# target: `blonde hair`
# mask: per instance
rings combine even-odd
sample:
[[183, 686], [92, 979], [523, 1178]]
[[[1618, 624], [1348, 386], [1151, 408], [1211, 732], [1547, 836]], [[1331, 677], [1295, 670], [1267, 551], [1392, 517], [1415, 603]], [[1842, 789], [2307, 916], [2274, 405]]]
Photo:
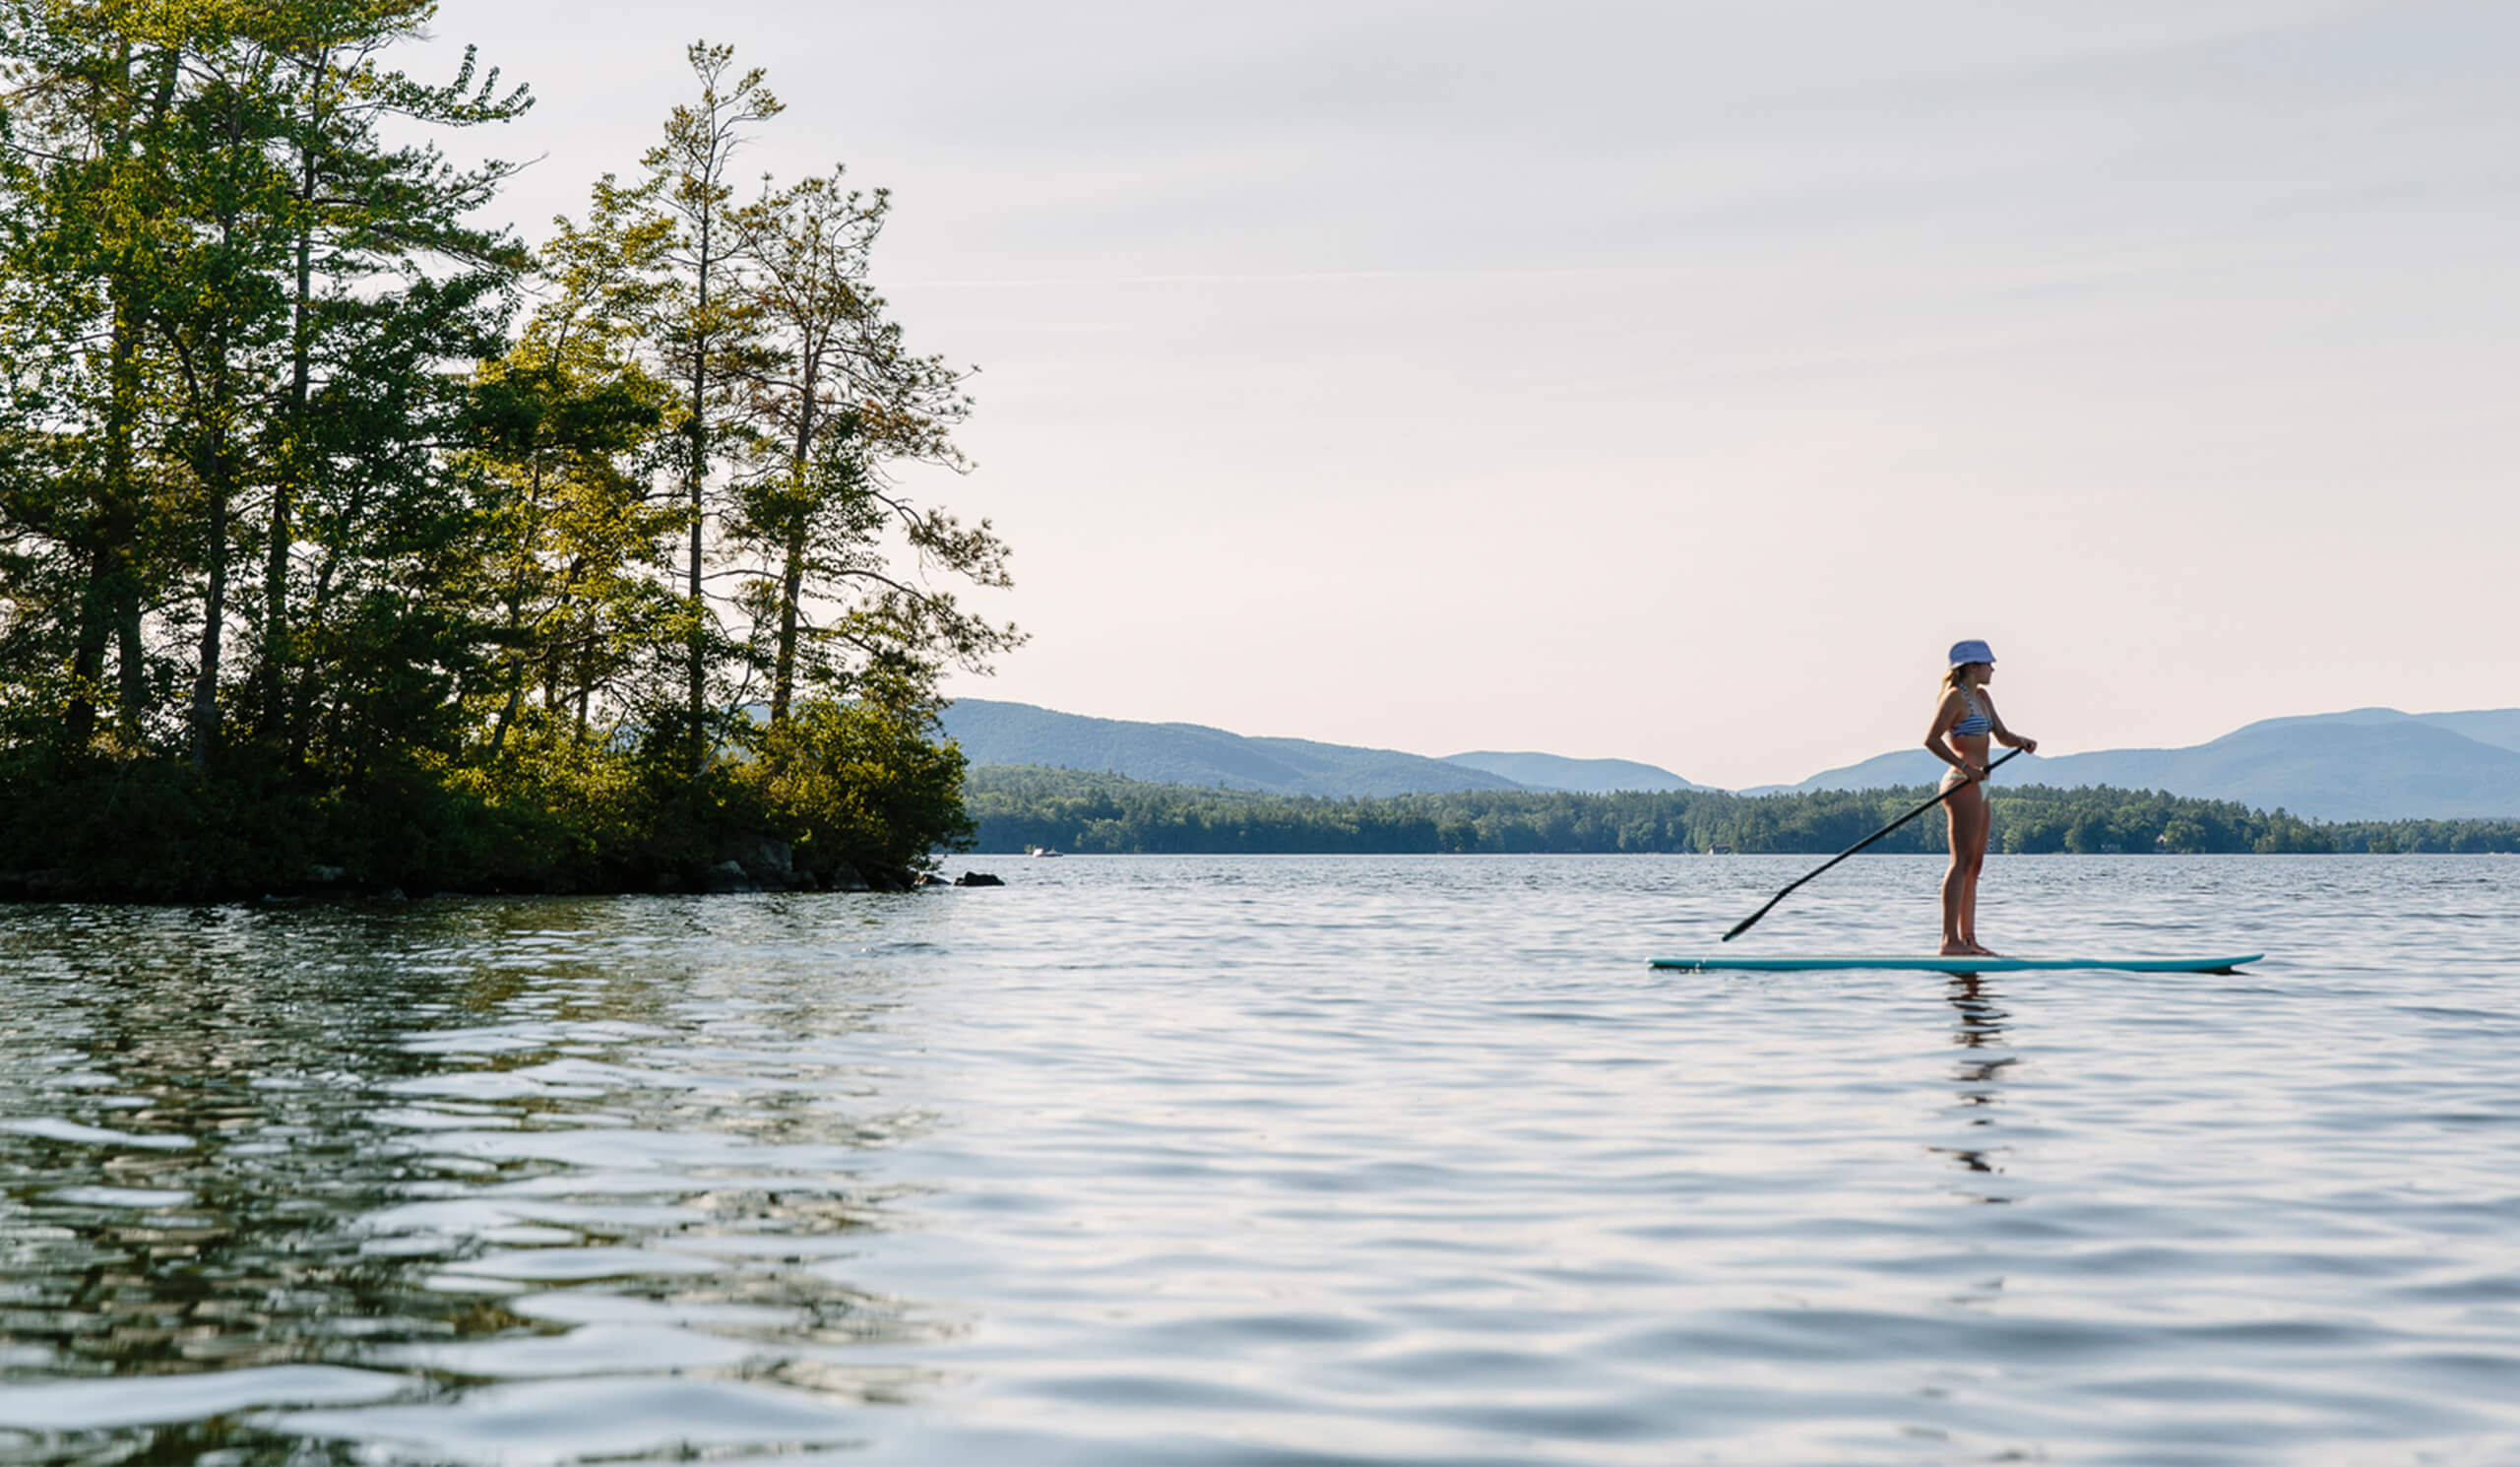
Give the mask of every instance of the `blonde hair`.
[[1976, 664], [1961, 664], [1952, 666], [1942, 677], [1942, 688], [1947, 691], [1961, 688], [1965, 682], [1964, 674], [1966, 668]]

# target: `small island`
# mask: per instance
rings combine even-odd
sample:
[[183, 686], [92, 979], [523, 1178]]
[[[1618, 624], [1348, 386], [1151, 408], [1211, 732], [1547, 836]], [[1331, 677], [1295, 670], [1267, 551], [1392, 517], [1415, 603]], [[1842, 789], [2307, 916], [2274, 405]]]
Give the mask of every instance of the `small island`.
[[442, 82], [396, 69], [395, 49], [418, 39], [428, 7], [358, 5], [172, 14], [127, 34], [108, 10], [33, 7], [0, 125], [0, 897], [185, 901], [295, 891], [620, 891], [908, 885], [935, 851], [967, 841], [962, 756], [935, 736], [941, 671], [983, 666], [1019, 634], [961, 606], [950, 588], [1007, 586], [1006, 547], [994, 532], [913, 494], [895, 471], [913, 464], [959, 471], [968, 370], [912, 351], [871, 273], [891, 199], [843, 175], [757, 181], [741, 151], [782, 110], [765, 78], [717, 45], [690, 46], [691, 90], [647, 153], [604, 176], [537, 248], [483, 219], [514, 166], [452, 164], [428, 139], [515, 118], [532, 96], [472, 60]]

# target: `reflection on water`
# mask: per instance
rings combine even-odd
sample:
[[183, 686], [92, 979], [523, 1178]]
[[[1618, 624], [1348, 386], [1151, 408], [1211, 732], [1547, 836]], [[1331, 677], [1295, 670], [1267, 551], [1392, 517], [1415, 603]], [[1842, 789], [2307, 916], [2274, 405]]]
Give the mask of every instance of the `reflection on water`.
[[[881, 1224], [891, 1187], [866, 1176], [865, 1157], [919, 1132], [924, 1117], [887, 1103], [848, 1052], [855, 1036], [880, 1031], [889, 1001], [881, 984], [823, 983], [766, 1003], [694, 994], [669, 943], [679, 913], [625, 945], [598, 935], [614, 921], [602, 903], [425, 906], [410, 912], [23, 912], [6, 927], [11, 1042], [0, 1075], [9, 1113], [0, 1319], [12, 1377], [58, 1376], [64, 1383], [0, 1392], [0, 1425], [39, 1435], [4, 1443], [35, 1458], [146, 1425], [152, 1452], [166, 1457], [285, 1435], [391, 1441], [430, 1458], [509, 1457], [517, 1422], [554, 1409], [545, 1392], [503, 1398], [495, 1382], [584, 1380], [566, 1456], [674, 1444], [854, 1439], [836, 1402], [892, 1399], [926, 1371], [855, 1359], [862, 1346], [936, 1338], [945, 1326], [850, 1281], [853, 1238]], [[184, 1374], [180, 1390], [87, 1377]], [[660, 1374], [708, 1375], [660, 1394]], [[425, 1401], [414, 1413], [342, 1406]]]
[[[1654, 974], [1644, 956], [1702, 944], [1778, 879], [1758, 860], [1089, 861], [1039, 863], [1001, 892], [150, 910], [17, 908], [0, 926], [0, 1463], [544, 1463], [662, 1460], [1056, 1463], [2513, 1460], [2520, 1445], [2520, 1200], [2510, 931], [2520, 881], [2496, 861], [1996, 861], [1987, 905], [2012, 948], [2267, 946], [2278, 959], [2241, 977], [1976, 976]], [[1934, 864], [1892, 858], [1864, 865], [1763, 941], [1817, 951], [1929, 941]]]
[[[1986, 989], [1983, 974], [1955, 974], [1948, 980], [1947, 996], [1958, 1017], [1952, 1042], [1972, 1052], [1953, 1070], [1962, 1106], [1981, 1109], [1964, 1122], [1971, 1127], [1990, 1127], [1997, 1123], [1991, 1110], [2000, 1100], [1999, 1082], [2017, 1057], [2003, 1048], [2004, 1022], [2010, 1015], [1998, 1005], [1999, 996]], [[1968, 1147], [1935, 1147], [1972, 1173], [1990, 1175], [2002, 1171], [1991, 1158], [2001, 1147], [1989, 1138]], [[1971, 1200], [1998, 1205], [2016, 1200], [2011, 1196], [1971, 1192]]]

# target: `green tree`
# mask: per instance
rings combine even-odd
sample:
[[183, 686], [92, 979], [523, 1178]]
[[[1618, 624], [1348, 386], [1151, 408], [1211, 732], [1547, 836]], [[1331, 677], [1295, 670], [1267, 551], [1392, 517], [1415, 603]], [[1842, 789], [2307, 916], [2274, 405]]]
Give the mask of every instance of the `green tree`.
[[934, 848], [968, 849], [975, 828], [965, 811], [962, 788], [967, 766], [959, 748], [933, 739], [936, 701], [915, 681], [877, 676], [866, 679], [852, 699], [813, 698], [803, 701], [787, 721], [765, 732], [759, 755], [742, 776], [794, 835], [799, 860], [826, 878], [844, 864], [867, 870], [900, 870], [928, 864]]
[[681, 516], [648, 492], [673, 392], [639, 360], [640, 334], [662, 289], [657, 273], [667, 226], [642, 214], [638, 200], [607, 178], [598, 183], [587, 224], [561, 219], [540, 262], [551, 292], [505, 356], [483, 363], [473, 381], [475, 445], [466, 465], [478, 478], [488, 523], [472, 594], [494, 629], [494, 655], [471, 691], [480, 706], [473, 726], [487, 731], [484, 757], [495, 764], [530, 711], [543, 734], [579, 745], [610, 741], [636, 710], [665, 701], [655, 673], [658, 651], [676, 638], [681, 619], [664, 578]]
[[[384, 130], [466, 128], [509, 120], [531, 105], [525, 88], [500, 93], [495, 71], [477, 81], [472, 51], [448, 85], [430, 87], [381, 63], [383, 51], [420, 35], [435, 0], [293, 0], [256, 7], [267, 28], [258, 40], [273, 53], [281, 159], [285, 167], [288, 245], [286, 371], [260, 455], [269, 466], [253, 715], [265, 740], [302, 754], [309, 697], [290, 685], [303, 676], [290, 595], [292, 561], [302, 548], [318, 556], [318, 579], [302, 614], [319, 624], [344, 593], [343, 570], [361, 550], [354, 537], [380, 495], [428, 478], [431, 465], [410, 462], [414, 433], [441, 426], [461, 397], [428, 388], [433, 354], [478, 345], [499, 329], [498, 310], [480, 311], [481, 298], [526, 267], [525, 254], [505, 233], [468, 224], [511, 170], [498, 162], [453, 169], [431, 144], [388, 144]], [[300, 514], [316, 515], [311, 542], [301, 544]], [[374, 411], [379, 396], [399, 398], [397, 414]], [[400, 460], [400, 482], [371, 469]]]
[[[118, 647], [119, 735], [128, 744], [141, 740], [153, 689], [139, 625], [153, 502], [164, 494], [146, 462], [144, 381], [146, 267], [163, 241], [157, 201], [177, 76], [177, 52], [117, 32], [90, 10], [15, 2], [0, 10], [11, 106], [0, 122], [0, 355], [7, 359], [6, 487], [0, 490], [0, 519], [11, 539], [7, 663], [14, 710], [79, 752], [91, 742], [109, 637]], [[52, 677], [60, 650], [68, 650], [66, 677]]]
[[498, 327], [497, 289], [521, 261], [512, 245], [461, 223], [494, 188], [501, 169], [451, 170], [429, 147], [386, 147], [378, 133], [385, 122], [463, 126], [509, 117], [525, 103], [462, 73], [450, 88], [427, 89], [376, 64], [379, 49], [416, 34], [430, 8], [405, 0], [301, 0], [297, 4], [89, 4], [22, 0], [10, 10], [9, 64], [23, 84], [13, 112], [11, 275], [51, 305], [48, 325], [23, 329], [42, 312], [14, 312], [9, 337], [41, 356], [27, 373], [48, 387], [45, 418], [76, 510], [32, 517], [86, 576], [85, 594], [59, 603], [71, 649], [63, 741], [86, 745], [109, 632], [120, 640], [122, 723], [127, 740], [145, 732], [153, 681], [141, 639], [147, 610], [169, 632], [189, 627], [185, 742], [198, 768], [221, 745], [236, 613], [254, 633], [257, 729], [283, 742], [284, 692], [295, 659], [287, 591], [298, 523], [316, 499], [332, 532], [387, 526], [389, 543], [314, 538], [327, 571], [315, 600], [339, 597], [352, 648], [373, 633], [381, 604], [358, 561], [401, 556], [409, 524], [374, 497], [420, 488], [447, 354], [464, 354]]
[[729, 386], [753, 351], [754, 331], [748, 299], [737, 287], [737, 240], [729, 225], [733, 159], [747, 139], [746, 129], [779, 114], [785, 107], [763, 85], [765, 74], [759, 67], [734, 75], [731, 47], [695, 41], [685, 55], [701, 87], [698, 100], [671, 109], [662, 140], [641, 159], [649, 177], [643, 195], [671, 229], [665, 253], [667, 287], [655, 337], [666, 376], [682, 393], [677, 469], [688, 518], [685, 573], [687, 657], [685, 716], [689, 772], [696, 783], [708, 756], [711, 716], [709, 673], [716, 641], [708, 592], [708, 489], [720, 440], [739, 424], [727, 417], [735, 400]]
[[[1012, 638], [927, 586], [939, 570], [1002, 586], [1004, 549], [990, 530], [913, 502], [886, 474], [905, 459], [961, 467], [947, 435], [965, 410], [958, 373], [908, 351], [864, 267], [885, 204], [816, 181], [735, 210], [727, 170], [747, 127], [778, 112], [757, 72], [735, 77], [724, 47], [692, 47], [702, 99], [676, 111], [635, 187], [603, 179], [583, 226], [564, 221], [538, 262], [476, 217], [509, 170], [451, 165], [426, 139], [514, 117], [529, 98], [466, 62], [445, 87], [414, 81], [391, 63], [432, 15], [426, 0], [0, 0], [0, 887], [190, 896], [289, 885], [310, 862], [382, 879], [620, 881], [717, 861], [712, 848], [787, 829], [832, 858], [895, 870], [961, 831], [959, 756], [933, 745], [934, 673], [945, 658], [975, 663]], [[755, 731], [728, 713], [766, 676], [779, 704], [759, 749], [711, 752]], [[724, 636], [711, 588], [732, 582], [750, 625]], [[512, 340], [518, 296], [536, 307]]]
[[[742, 601], [754, 626], [749, 645], [769, 673], [769, 722], [785, 722], [800, 678], [826, 692], [847, 689], [854, 670], [880, 659], [896, 670], [951, 659], [976, 668], [1016, 641], [1015, 631], [972, 614], [930, 578], [938, 572], [984, 587], [1007, 587], [1006, 549], [986, 521], [968, 527], [940, 508], [915, 503], [886, 473], [889, 463], [919, 461], [960, 471], [967, 467], [949, 435], [970, 410], [961, 374], [938, 357], [913, 354], [869, 281], [869, 257], [890, 206], [887, 193], [847, 190], [837, 170], [764, 195], [729, 218], [749, 269], [750, 314], [763, 344], [748, 375], [756, 450], [739, 481], [730, 541], [753, 557]], [[895, 531], [917, 561], [916, 576], [896, 572], [880, 537]], [[819, 626], [808, 619], [815, 602], [831, 611]]]

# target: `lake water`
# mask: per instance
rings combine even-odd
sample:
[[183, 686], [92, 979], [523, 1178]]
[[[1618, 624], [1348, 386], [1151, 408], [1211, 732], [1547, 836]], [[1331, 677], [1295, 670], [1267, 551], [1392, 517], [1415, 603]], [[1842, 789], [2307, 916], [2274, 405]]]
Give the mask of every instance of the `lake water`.
[[[772, 1464], [2360, 1463], [2520, 1461], [2520, 860], [2485, 858], [1996, 858], [1982, 934], [2008, 952], [2268, 952], [2240, 976], [1825, 974], [1735, 977], [1649, 971], [1648, 957], [1706, 948], [1806, 858], [974, 859], [1008, 887], [884, 895], [441, 901], [170, 910], [17, 907], [0, 922], [0, 1462], [268, 1464], [703, 1460]], [[1753, 952], [1928, 950], [1937, 863], [1893, 856], [1851, 862], [1790, 900], [1741, 943]]]

